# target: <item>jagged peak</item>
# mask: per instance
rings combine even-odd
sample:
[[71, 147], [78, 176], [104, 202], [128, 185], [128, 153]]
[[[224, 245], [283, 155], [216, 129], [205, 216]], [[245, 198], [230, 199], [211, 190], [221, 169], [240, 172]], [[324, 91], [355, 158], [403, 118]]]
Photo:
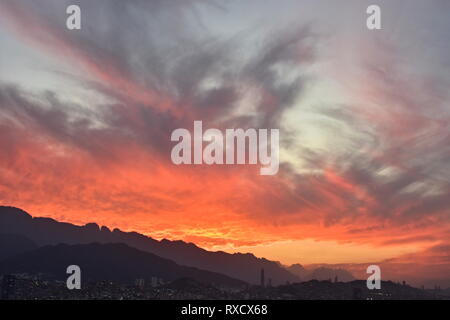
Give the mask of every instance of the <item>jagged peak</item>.
[[0, 213], [6, 213], [15, 214], [29, 218], [33, 218], [32, 217], [30, 214], [23, 210], [19, 208], [11, 206], [0, 206]]

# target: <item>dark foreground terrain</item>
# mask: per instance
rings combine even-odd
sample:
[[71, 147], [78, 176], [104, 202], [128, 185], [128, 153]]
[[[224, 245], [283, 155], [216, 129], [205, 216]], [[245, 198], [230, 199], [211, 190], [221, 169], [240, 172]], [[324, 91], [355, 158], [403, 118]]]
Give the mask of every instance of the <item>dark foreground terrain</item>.
[[111, 281], [103, 281], [89, 282], [79, 290], [68, 290], [64, 281], [43, 279], [43, 275], [35, 275], [22, 274], [1, 276], [1, 291], [3, 300], [65, 300], [69, 299], [94, 300], [167, 300], [189, 299], [246, 300], [343, 300], [398, 300], [403, 299], [412, 300], [416, 299], [437, 300], [450, 300], [450, 290], [425, 290], [391, 282], [382, 282], [381, 290], [368, 290], [365, 281], [337, 282], [312, 280], [307, 282], [282, 285], [277, 287], [245, 286], [240, 289], [206, 284], [187, 278], [183, 278], [167, 283], [151, 281], [141, 281], [137, 284], [130, 284]]

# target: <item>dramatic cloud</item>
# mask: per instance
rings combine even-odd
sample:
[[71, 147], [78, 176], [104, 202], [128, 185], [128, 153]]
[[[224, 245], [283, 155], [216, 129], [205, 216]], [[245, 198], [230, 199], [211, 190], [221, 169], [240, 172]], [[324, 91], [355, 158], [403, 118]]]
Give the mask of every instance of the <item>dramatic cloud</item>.
[[[320, 18], [305, 4], [305, 15], [298, 19], [255, 2], [250, 3], [264, 18], [273, 15], [275, 20], [254, 28], [259, 16], [254, 12], [247, 22], [240, 13], [237, 4], [206, 1], [76, 1], [82, 8], [82, 30], [69, 31], [65, 27], [67, 1], [2, 1], [0, 5], [1, 41], [5, 43], [0, 66], [6, 70], [0, 77], [0, 203], [24, 208], [32, 213], [78, 223], [91, 222], [142, 232], [160, 238], [183, 239], [210, 248], [238, 251], [243, 248], [285, 261], [308, 259], [297, 254], [288, 241], [326, 241], [334, 251], [342, 247], [349, 260], [360, 254], [359, 262], [384, 262], [392, 276], [398, 278], [403, 274], [394, 268], [403, 263], [421, 265], [408, 277], [415, 280], [433, 275], [428, 270], [439, 270], [441, 280], [450, 276], [443, 271], [449, 264], [448, 240], [450, 232], [450, 155], [449, 62], [443, 45], [448, 25], [444, 16], [429, 5], [438, 27], [427, 41], [402, 28], [423, 28], [429, 31], [432, 26], [418, 18], [416, 27], [409, 21], [401, 21], [394, 38], [383, 31], [376, 35], [360, 28], [347, 30], [335, 19]], [[192, 128], [193, 120], [201, 120], [208, 128], [278, 128], [281, 132], [281, 166], [277, 176], [260, 176], [256, 166], [174, 166], [170, 160], [170, 133], [177, 128]], [[282, 244], [286, 247], [281, 258], [269, 248]], [[376, 257], [365, 253], [368, 247], [377, 251]], [[385, 28], [393, 28], [388, 14]], [[319, 0], [316, 9], [326, 7]], [[285, 15], [288, 21], [276, 22]], [[326, 262], [343, 261], [337, 257]], [[390, 256], [381, 254], [384, 247]], [[391, 5], [393, 13], [400, 9]]]

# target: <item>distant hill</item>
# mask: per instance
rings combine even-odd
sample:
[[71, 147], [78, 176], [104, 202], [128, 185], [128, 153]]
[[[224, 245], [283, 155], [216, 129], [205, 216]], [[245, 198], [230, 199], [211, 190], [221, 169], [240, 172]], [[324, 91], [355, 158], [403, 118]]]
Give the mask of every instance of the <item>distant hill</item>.
[[321, 281], [330, 279], [334, 281], [336, 279], [341, 282], [347, 282], [355, 280], [354, 276], [348, 271], [343, 269], [336, 269], [324, 267], [320, 267], [315, 269], [309, 270], [305, 268], [299, 264], [294, 264], [287, 268], [290, 272], [298, 276], [302, 281], [317, 280]]
[[381, 281], [381, 289], [373, 290], [368, 289], [366, 280], [355, 280], [348, 282], [340, 282], [336, 283], [328, 281], [311, 280], [305, 282], [281, 286], [271, 289], [272, 291], [269, 296], [280, 298], [284, 300], [413, 300], [417, 299], [421, 300], [440, 299], [446, 298], [440, 292], [436, 293], [429, 290], [423, 290], [406, 285], [397, 284], [390, 281]]
[[188, 278], [193, 279], [201, 283], [221, 285], [233, 287], [242, 287], [246, 283], [221, 274], [202, 270], [196, 268], [181, 266], [167, 259], [161, 258], [153, 254], [141, 251], [123, 244], [103, 244], [94, 243], [81, 245], [68, 245], [62, 244], [51, 246], [46, 246], [0, 261], [0, 274], [20, 273], [45, 274], [57, 279], [66, 280], [68, 276], [65, 272], [68, 266], [74, 264], [80, 266], [83, 281], [89, 281], [110, 280], [125, 283], [131, 283], [137, 278], [148, 279], [155, 277], [161, 278], [167, 281], [171, 281], [182, 278]]
[[302, 265], [298, 264], [294, 264], [286, 268], [287, 270], [298, 277], [303, 281], [309, 276], [310, 272], [311, 271], [306, 270]]
[[6, 258], [28, 251], [38, 248], [36, 244], [28, 238], [24, 236], [15, 234], [0, 234], [0, 261]]
[[320, 268], [314, 269], [310, 275], [310, 279], [313, 279], [321, 281], [322, 280], [327, 280], [331, 279], [334, 281], [335, 278], [342, 282], [347, 282], [355, 280], [355, 279], [352, 274], [348, 271], [343, 269], [334, 269], [322, 267]]
[[294, 275], [276, 262], [261, 258], [258, 258], [251, 254], [231, 254], [223, 252], [211, 252], [198, 247], [194, 244], [181, 241], [156, 240], [135, 232], [124, 232], [118, 229], [112, 231], [105, 227], [99, 227], [96, 223], [91, 223], [84, 226], [78, 226], [68, 223], [59, 222], [49, 218], [34, 218], [24, 211], [17, 208], [0, 206], [0, 233], [11, 233], [28, 237], [39, 246], [62, 244], [86, 244], [95, 242], [102, 243], [123, 243], [129, 246], [173, 261], [179, 264], [219, 273], [254, 284], [259, 284], [261, 268], [265, 270], [266, 278], [271, 278], [274, 285], [299, 281], [298, 277]]

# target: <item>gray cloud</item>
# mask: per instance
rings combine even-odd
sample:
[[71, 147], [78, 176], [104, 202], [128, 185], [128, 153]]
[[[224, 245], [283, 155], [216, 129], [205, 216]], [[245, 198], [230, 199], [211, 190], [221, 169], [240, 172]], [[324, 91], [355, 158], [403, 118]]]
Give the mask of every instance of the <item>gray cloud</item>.
[[[261, 177], [241, 178], [252, 182], [252, 190], [223, 201], [232, 203], [236, 210], [254, 218], [266, 217], [275, 224], [306, 223], [323, 223], [328, 226], [339, 224], [350, 224], [363, 219], [376, 220], [380, 225], [417, 227], [438, 221], [448, 223], [450, 182], [449, 149], [448, 79], [420, 74], [414, 79], [405, 70], [404, 62], [390, 45], [382, 42], [374, 44], [382, 56], [370, 56], [363, 66], [364, 75], [360, 81], [366, 81], [381, 109], [371, 112], [370, 106], [352, 105], [319, 106], [314, 111], [324, 119], [318, 124], [335, 136], [344, 137], [348, 143], [344, 151], [309, 149], [300, 145], [295, 132], [288, 131], [281, 121], [283, 114], [295, 107], [309, 80], [303, 70], [316, 62], [319, 37], [313, 31], [314, 25], [275, 30], [262, 40], [249, 54], [243, 55], [239, 48], [253, 40], [245, 31], [231, 38], [214, 34], [198, 15], [198, 6], [210, 6], [200, 1], [78, 1], [86, 12], [82, 32], [72, 33], [64, 30], [64, 15], [58, 14], [68, 2], [53, 2], [45, 7], [30, 0], [7, 4], [18, 20], [23, 9], [38, 18], [38, 22], [47, 27], [42, 30], [30, 30], [24, 37], [34, 37], [56, 56], [72, 53], [66, 60], [88, 73], [84, 76], [68, 75], [65, 80], [110, 98], [111, 103], [82, 105], [69, 102], [55, 92], [30, 93], [23, 87], [3, 83], [0, 87], [1, 130], [9, 137], [0, 141], [11, 158], [20, 153], [20, 133], [24, 127], [42, 137], [87, 153], [100, 161], [121, 161], [120, 155], [128, 145], [136, 144], [159, 159], [167, 160], [171, 145], [168, 137], [174, 128], [191, 127], [193, 119], [205, 120], [206, 126], [225, 127], [253, 127], [266, 128], [281, 127], [289, 138], [286, 144], [311, 173], [299, 173], [288, 163], [282, 163], [279, 178], [268, 182]], [[257, 93], [256, 114], [233, 114], [247, 93], [252, 90]], [[170, 103], [179, 114], [157, 107], [165, 103]], [[298, 72], [287, 81], [284, 77], [286, 70]], [[136, 92], [150, 92], [155, 99], [139, 96]], [[367, 233], [381, 231], [377, 226], [367, 226]], [[213, 6], [210, 10], [224, 10]]]

